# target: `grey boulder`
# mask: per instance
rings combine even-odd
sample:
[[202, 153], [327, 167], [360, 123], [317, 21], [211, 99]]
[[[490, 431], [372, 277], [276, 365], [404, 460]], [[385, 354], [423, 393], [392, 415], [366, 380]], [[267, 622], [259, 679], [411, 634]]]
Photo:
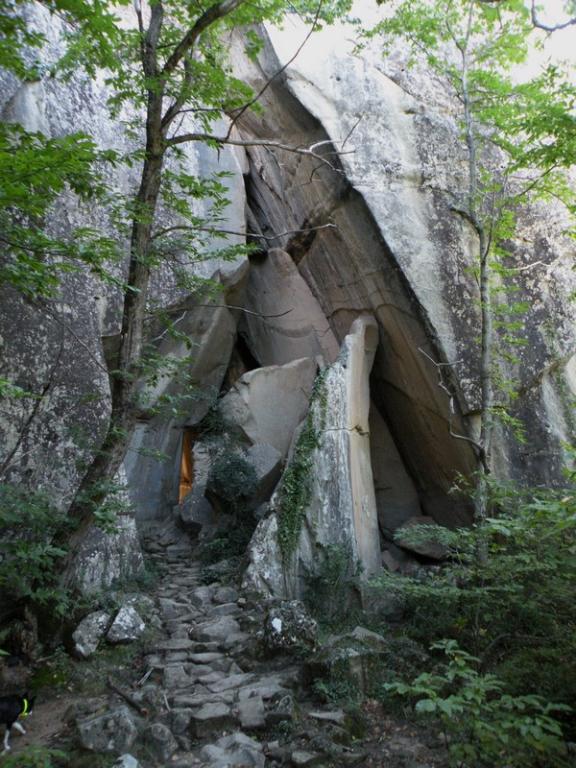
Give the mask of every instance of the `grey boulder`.
[[317, 642], [318, 626], [315, 620], [310, 616], [302, 602], [295, 600], [293, 601], [283, 601], [269, 610], [265, 619], [263, 639], [265, 649], [271, 653], [304, 649], [313, 650], [316, 646]]
[[145, 737], [147, 746], [162, 762], [167, 762], [178, 749], [178, 743], [169, 728], [165, 725], [161, 723], [153, 723], [146, 731]]
[[145, 627], [145, 623], [133, 606], [124, 606], [118, 612], [111, 626], [106, 635], [106, 639], [109, 643], [116, 644], [132, 642], [136, 640], [143, 634]]
[[200, 757], [212, 768], [228, 768], [233, 766], [240, 768], [265, 768], [265, 758], [262, 752], [262, 745], [239, 731], [228, 736], [222, 737], [216, 743], [205, 746], [200, 753]]
[[85, 749], [90, 751], [117, 754], [122, 754], [131, 748], [139, 734], [138, 722], [127, 707], [121, 706], [104, 714], [82, 720], [77, 723], [78, 733], [81, 745]]
[[135, 757], [130, 754], [124, 754], [118, 758], [118, 759], [114, 764], [113, 768], [141, 768], [141, 765]]
[[79, 624], [72, 636], [74, 644], [73, 654], [79, 658], [86, 659], [93, 655], [96, 651], [100, 641], [104, 636], [111, 621], [111, 615], [104, 611], [99, 611], [87, 615]]

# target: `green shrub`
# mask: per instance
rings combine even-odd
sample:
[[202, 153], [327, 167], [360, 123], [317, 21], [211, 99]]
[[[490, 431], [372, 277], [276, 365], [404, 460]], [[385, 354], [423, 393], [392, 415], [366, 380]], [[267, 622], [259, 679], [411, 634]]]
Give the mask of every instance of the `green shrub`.
[[209, 491], [213, 492], [218, 497], [228, 502], [235, 515], [244, 510], [248, 501], [255, 493], [257, 486], [257, 477], [256, 472], [252, 464], [246, 460], [242, 454], [232, 449], [227, 449], [218, 456], [212, 465], [208, 482]]
[[[536, 701], [533, 717], [546, 716], [545, 700], [566, 704], [573, 703], [576, 690], [576, 603], [573, 596], [576, 579], [576, 494], [573, 490], [521, 489], [491, 484], [493, 514], [479, 526], [463, 530], [430, 529], [410, 531], [410, 536], [435, 537], [448, 547], [450, 555], [444, 565], [431, 569], [421, 569], [416, 576], [384, 575], [378, 582], [385, 595], [395, 595], [403, 605], [403, 627], [410, 637], [421, 642], [444, 638], [457, 641], [459, 646], [480, 659], [480, 671], [498, 674], [498, 690], [486, 692], [487, 705], [501, 700], [513, 707]], [[574, 740], [576, 725], [574, 712], [556, 710], [568, 737]], [[551, 736], [542, 725], [545, 740]], [[492, 678], [484, 676], [481, 684]]]
[[506, 692], [504, 683], [492, 674], [483, 675], [478, 670], [479, 659], [468, 654], [452, 639], [433, 644], [432, 649], [443, 651], [448, 660], [432, 672], [421, 674], [410, 683], [390, 683], [383, 686], [386, 691], [414, 700], [416, 713], [438, 723], [442, 730], [450, 756], [450, 764], [459, 768], [528, 768], [532, 766], [542, 768], [568, 767], [568, 757], [560, 723], [553, 716], [569, 709], [566, 705], [552, 704], [537, 695], [512, 696]]
[[[427, 538], [434, 534], [450, 549], [451, 559], [440, 568], [423, 570], [416, 576], [383, 575], [378, 584], [388, 593], [397, 594], [403, 603], [407, 630], [416, 640], [453, 637], [489, 664], [501, 659], [503, 651], [516, 651], [532, 644], [562, 649], [563, 656], [576, 649], [576, 604], [573, 597], [576, 580], [576, 496], [575, 492], [546, 490], [522, 491], [494, 486], [492, 490], [499, 515], [486, 520], [481, 527], [453, 531], [436, 527], [435, 533], [429, 528], [422, 532]], [[478, 558], [480, 540], [488, 555], [482, 560]], [[496, 654], [492, 646], [497, 638], [498, 646]], [[417, 526], [409, 535], [418, 536]]]
[[60, 766], [68, 765], [67, 755], [62, 751], [35, 746], [26, 749], [16, 755], [5, 755], [2, 759], [2, 768], [60, 768]]
[[65, 514], [56, 509], [47, 496], [39, 492], [33, 492], [8, 484], [0, 484], [0, 593], [9, 596], [13, 602], [26, 601], [49, 607], [62, 616], [68, 609], [68, 595], [57, 583], [58, 566], [66, 553], [65, 549], [52, 543], [54, 539], [66, 532], [68, 525]]
[[349, 707], [354, 707], [358, 706], [362, 699], [363, 693], [358, 684], [350, 675], [347, 660], [340, 662], [336, 662], [331, 668], [329, 677], [322, 679], [316, 679], [313, 684], [313, 689], [320, 699], [331, 706], [337, 707], [345, 705]]
[[360, 611], [358, 587], [358, 581], [360, 574], [360, 564], [354, 559], [350, 546], [338, 545], [328, 545], [320, 551], [316, 571], [307, 577], [306, 582], [305, 602], [317, 620], [331, 628], [357, 625]]

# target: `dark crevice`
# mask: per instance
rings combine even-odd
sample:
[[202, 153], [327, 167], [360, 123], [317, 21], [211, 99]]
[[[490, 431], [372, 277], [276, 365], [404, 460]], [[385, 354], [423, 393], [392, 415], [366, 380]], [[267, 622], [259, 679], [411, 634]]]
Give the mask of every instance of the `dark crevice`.
[[224, 395], [238, 380], [243, 374], [261, 367], [260, 363], [253, 354], [241, 332], [237, 333], [236, 341], [220, 391], [220, 395]]

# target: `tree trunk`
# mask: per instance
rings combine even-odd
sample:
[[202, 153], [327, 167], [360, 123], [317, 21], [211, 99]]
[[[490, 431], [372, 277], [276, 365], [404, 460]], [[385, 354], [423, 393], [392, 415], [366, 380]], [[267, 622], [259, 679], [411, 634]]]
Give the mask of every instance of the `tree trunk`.
[[165, 147], [161, 124], [162, 108], [162, 91], [148, 94], [146, 133], [146, 152], [139, 191], [135, 199], [135, 214], [132, 227], [128, 281], [129, 289], [125, 291], [119, 351], [115, 363], [115, 369], [110, 372], [112, 409], [106, 435], [81, 482], [67, 514], [74, 524], [74, 532], [67, 540], [68, 554], [65, 565], [65, 581], [72, 578], [72, 567], [79, 548], [94, 518], [95, 512], [109, 494], [109, 485], [116, 475], [125, 456], [136, 422], [137, 406], [136, 402], [142, 353], [145, 317], [150, 276], [149, 254], [152, 230], [161, 184]]

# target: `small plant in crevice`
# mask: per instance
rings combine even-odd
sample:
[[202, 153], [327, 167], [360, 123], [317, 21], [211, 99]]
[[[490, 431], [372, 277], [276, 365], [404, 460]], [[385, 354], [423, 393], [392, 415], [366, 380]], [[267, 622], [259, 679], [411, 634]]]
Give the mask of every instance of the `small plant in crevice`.
[[347, 662], [343, 661], [334, 663], [331, 669], [328, 677], [315, 680], [312, 687], [316, 695], [324, 702], [332, 706], [340, 706], [345, 705], [350, 708], [358, 707], [363, 697], [363, 693], [355, 680], [350, 676], [348, 668]]
[[311, 397], [309, 412], [296, 444], [292, 458], [282, 478], [277, 505], [278, 531], [278, 541], [284, 562], [288, 561], [297, 546], [303, 521], [311, 498], [311, 472], [314, 452], [320, 445], [321, 434], [324, 427], [327, 405], [327, 395], [325, 381], [329, 368], [325, 368], [317, 375]]
[[328, 627], [340, 628], [346, 626], [353, 626], [359, 622], [361, 613], [359, 601], [359, 579], [362, 565], [354, 558], [350, 547], [345, 545], [326, 545], [320, 552], [315, 571], [306, 577], [306, 590], [304, 599], [310, 611], [319, 622]]

